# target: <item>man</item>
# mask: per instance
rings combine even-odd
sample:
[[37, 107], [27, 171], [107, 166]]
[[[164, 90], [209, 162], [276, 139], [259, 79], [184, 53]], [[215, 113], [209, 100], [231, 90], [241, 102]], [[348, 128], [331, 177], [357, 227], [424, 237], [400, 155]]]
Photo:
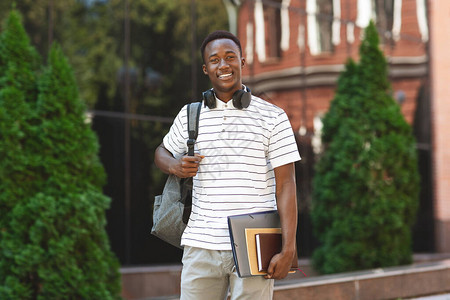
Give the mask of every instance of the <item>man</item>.
[[[199, 121], [199, 133], [195, 146], [195, 156], [186, 156], [187, 149], [186, 142], [188, 140], [186, 106], [179, 112], [169, 132], [155, 152], [155, 163], [163, 172], [183, 178], [194, 176], [193, 201], [192, 212], [181, 242], [184, 247], [181, 283], [181, 299], [225, 299], [229, 287], [232, 299], [272, 299], [273, 289], [273, 279], [283, 279], [288, 273], [296, 248], [297, 211], [294, 162], [300, 159], [290, 123], [283, 110], [261, 99], [250, 94], [242, 84], [241, 74], [245, 64], [240, 43], [237, 37], [226, 31], [216, 31], [206, 37], [201, 47], [203, 62], [203, 71], [210, 79], [213, 89], [204, 94], [205, 107], [202, 108]], [[273, 257], [268, 269], [268, 275], [239, 278], [234, 265], [227, 223], [227, 216], [271, 210], [278, 208], [281, 222], [283, 247], [281, 252]], [[236, 94], [244, 96], [239, 100]]]

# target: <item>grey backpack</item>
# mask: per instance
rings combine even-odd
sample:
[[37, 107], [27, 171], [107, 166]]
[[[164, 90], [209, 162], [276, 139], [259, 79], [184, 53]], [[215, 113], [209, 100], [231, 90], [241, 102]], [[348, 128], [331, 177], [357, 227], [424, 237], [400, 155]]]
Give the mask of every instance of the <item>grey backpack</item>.
[[[180, 178], [173, 175], [169, 175], [162, 194], [155, 197], [153, 212], [153, 224], [151, 233], [161, 239], [181, 249], [181, 236], [184, 231], [190, 215], [192, 204], [192, 178]], [[194, 145], [198, 135], [198, 130], [199, 116], [201, 108], [201, 102], [195, 102], [187, 105], [188, 130], [189, 138], [187, 141], [188, 149], [188, 156], [194, 156]]]

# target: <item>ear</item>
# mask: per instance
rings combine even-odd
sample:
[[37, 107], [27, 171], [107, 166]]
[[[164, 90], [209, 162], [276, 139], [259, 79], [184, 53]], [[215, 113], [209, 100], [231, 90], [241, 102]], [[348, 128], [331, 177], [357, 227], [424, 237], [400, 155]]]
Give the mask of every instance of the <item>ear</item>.
[[208, 75], [207, 69], [205, 64], [203, 64], [202, 67], [203, 73], [206, 75]]
[[241, 61], [241, 67], [242, 69], [245, 65], [245, 58], [242, 58]]

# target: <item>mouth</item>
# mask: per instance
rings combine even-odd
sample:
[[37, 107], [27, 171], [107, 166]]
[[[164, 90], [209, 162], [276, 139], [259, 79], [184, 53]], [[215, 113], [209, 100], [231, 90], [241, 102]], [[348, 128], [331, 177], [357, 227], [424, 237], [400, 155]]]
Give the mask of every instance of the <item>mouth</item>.
[[219, 79], [224, 80], [231, 78], [232, 74], [233, 73], [229, 73], [227, 74], [223, 74], [218, 76]]

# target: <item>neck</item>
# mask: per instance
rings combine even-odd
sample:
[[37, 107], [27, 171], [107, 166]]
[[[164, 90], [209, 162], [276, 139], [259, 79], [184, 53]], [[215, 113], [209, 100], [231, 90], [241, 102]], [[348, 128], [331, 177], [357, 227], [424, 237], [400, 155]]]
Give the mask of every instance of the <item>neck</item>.
[[215, 91], [215, 96], [222, 101], [226, 103], [231, 100], [234, 93], [235, 92], [231, 93], [216, 93]]
[[[231, 91], [217, 91], [215, 88], [214, 90], [215, 96], [222, 101], [226, 103], [231, 100], [234, 94], [238, 89], [235, 89]], [[244, 89], [244, 87], [241, 83], [240, 85], [240, 89]]]

